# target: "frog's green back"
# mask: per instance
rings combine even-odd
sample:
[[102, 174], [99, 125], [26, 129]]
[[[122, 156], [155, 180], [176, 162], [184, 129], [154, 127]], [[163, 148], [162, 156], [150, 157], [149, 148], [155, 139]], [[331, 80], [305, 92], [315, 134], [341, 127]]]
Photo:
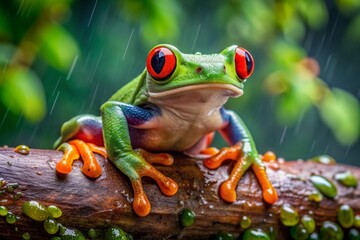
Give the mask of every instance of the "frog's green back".
[[135, 105], [139, 105], [145, 102], [146, 96], [145, 86], [146, 70], [144, 70], [141, 74], [121, 88], [114, 94], [112, 96], [109, 100], [110, 101], [117, 101]]

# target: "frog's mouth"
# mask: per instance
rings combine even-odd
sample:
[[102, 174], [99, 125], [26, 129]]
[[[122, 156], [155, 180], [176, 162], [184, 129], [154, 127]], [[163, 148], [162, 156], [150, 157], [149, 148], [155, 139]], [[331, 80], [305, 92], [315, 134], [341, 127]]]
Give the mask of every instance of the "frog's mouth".
[[161, 92], [150, 92], [149, 90], [149, 96], [153, 98], [162, 98], [179, 94], [186, 93], [196, 92], [200, 90], [218, 91], [223, 96], [237, 98], [235, 97], [239, 97], [243, 94], [243, 90], [230, 84], [212, 83], [208, 83], [210, 84], [202, 84], [190, 85]]

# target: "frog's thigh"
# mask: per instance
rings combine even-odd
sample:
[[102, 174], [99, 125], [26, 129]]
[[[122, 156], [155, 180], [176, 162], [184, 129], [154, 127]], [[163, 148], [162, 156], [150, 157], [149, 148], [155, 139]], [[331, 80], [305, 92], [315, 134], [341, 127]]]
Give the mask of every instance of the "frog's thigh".
[[103, 146], [102, 126], [101, 117], [85, 114], [87, 115], [80, 115], [73, 118], [63, 124], [61, 128], [61, 135], [59, 139], [55, 142], [54, 146], [55, 148], [59, 147], [61, 143], [65, 142], [71, 139], [78, 139], [83, 141], [87, 143], [92, 143], [98, 146]]

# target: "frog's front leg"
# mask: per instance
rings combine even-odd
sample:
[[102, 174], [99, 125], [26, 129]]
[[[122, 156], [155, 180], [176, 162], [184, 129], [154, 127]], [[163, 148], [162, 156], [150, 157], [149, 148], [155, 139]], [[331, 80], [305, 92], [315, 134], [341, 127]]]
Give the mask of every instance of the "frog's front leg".
[[151, 208], [148, 198], [144, 192], [141, 180], [142, 176], [147, 176], [153, 178], [157, 183], [160, 189], [164, 195], [169, 196], [174, 195], [178, 189], [178, 185], [171, 179], [165, 176], [155, 169], [149, 162], [163, 162], [160, 154], [153, 155], [143, 150], [135, 150], [132, 148], [128, 126], [143, 127], [147, 124], [149, 128], [158, 113], [153, 109], [146, 109], [115, 101], [109, 101], [102, 105], [101, 110], [103, 126], [104, 141], [107, 152], [109, 158], [121, 172], [128, 176], [131, 182], [134, 194], [134, 198], [133, 207], [135, 212], [140, 216], [145, 216], [150, 212]]
[[220, 196], [225, 200], [229, 202], [234, 202], [236, 199], [236, 187], [240, 179], [248, 168], [251, 166], [261, 186], [263, 193], [263, 197], [265, 201], [271, 204], [275, 203], [278, 197], [276, 191], [273, 187], [267, 176], [265, 167], [256, 149], [254, 142], [248, 129], [238, 115], [231, 111], [222, 109], [222, 116], [226, 124], [224, 128], [220, 130], [220, 131], [223, 136], [232, 146], [221, 149], [216, 155], [205, 160], [204, 163], [208, 168], [213, 169], [218, 168], [224, 160], [230, 159], [236, 161], [228, 179], [220, 185]]

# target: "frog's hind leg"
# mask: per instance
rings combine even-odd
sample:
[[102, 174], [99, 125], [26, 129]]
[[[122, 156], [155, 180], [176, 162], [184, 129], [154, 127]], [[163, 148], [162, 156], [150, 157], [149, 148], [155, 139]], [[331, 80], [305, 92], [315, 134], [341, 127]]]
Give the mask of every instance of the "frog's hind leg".
[[96, 145], [90, 143], [86, 143], [81, 140], [71, 140], [71, 141], [61, 144], [58, 150], [63, 151], [64, 155], [62, 159], [56, 164], [56, 171], [62, 174], [67, 174], [71, 172], [72, 168], [73, 161], [81, 158], [83, 162], [83, 166], [81, 170], [85, 175], [91, 178], [98, 178], [102, 173], [102, 169], [93, 153], [97, 153], [101, 155], [105, 158], [107, 157], [105, 148], [96, 146]]
[[144, 149], [135, 149], [135, 151], [141, 155], [148, 163], [153, 164], [158, 164], [166, 166], [168, 166], [172, 165], [174, 161], [173, 157], [169, 154], [165, 153], [153, 153], [149, 152]]
[[62, 151], [64, 154], [62, 159], [57, 163], [56, 168], [57, 172], [63, 174], [71, 173], [73, 161], [81, 158], [83, 162], [82, 172], [87, 176], [91, 178], [97, 178], [102, 174], [102, 170], [93, 153], [97, 153], [101, 155], [105, 158], [107, 157], [106, 151], [103, 146], [102, 133], [102, 124], [100, 118], [92, 115], [82, 115], [76, 117], [65, 123], [63, 125], [61, 129], [61, 136], [55, 144], [58, 150]]
[[72, 168], [73, 161], [79, 159], [80, 157], [80, 155], [76, 147], [71, 144], [64, 142], [66, 143], [62, 143], [58, 148], [58, 150], [62, 151], [63, 153], [64, 154], [62, 159], [56, 164], [56, 168], [57, 172], [63, 174], [67, 174], [71, 172]]
[[207, 147], [205, 149], [201, 150], [201, 154], [207, 155], [210, 156], [214, 156], [218, 154], [219, 153], [219, 149], [215, 147], [210, 147], [215, 135], [215, 132], [213, 132], [206, 135], [206, 145]]
[[184, 152], [186, 154], [189, 156], [194, 157], [199, 159], [203, 159], [211, 157], [216, 155], [219, 151], [220, 150], [214, 147], [210, 147], [215, 135], [215, 132], [212, 132], [206, 135], [199, 141], [193, 146], [189, 149]]

